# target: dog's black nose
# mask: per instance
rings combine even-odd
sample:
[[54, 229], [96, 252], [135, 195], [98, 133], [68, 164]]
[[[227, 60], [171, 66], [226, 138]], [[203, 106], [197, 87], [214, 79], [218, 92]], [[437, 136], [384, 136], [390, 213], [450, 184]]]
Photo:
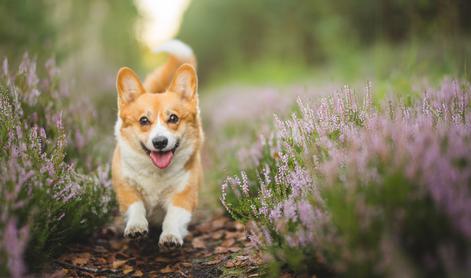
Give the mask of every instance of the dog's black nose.
[[153, 138], [152, 142], [154, 147], [159, 150], [160, 150], [164, 149], [167, 145], [168, 143], [168, 139], [166, 137], [162, 136], [158, 136], [154, 138]]

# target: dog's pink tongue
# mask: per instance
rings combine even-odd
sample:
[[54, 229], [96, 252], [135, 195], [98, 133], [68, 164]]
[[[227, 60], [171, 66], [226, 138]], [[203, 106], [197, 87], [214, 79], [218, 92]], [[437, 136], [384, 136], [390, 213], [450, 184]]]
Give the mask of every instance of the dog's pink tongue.
[[161, 169], [167, 168], [171, 162], [171, 161], [173, 157], [173, 153], [172, 151], [162, 152], [156, 152], [153, 151], [150, 153], [150, 157], [154, 165]]

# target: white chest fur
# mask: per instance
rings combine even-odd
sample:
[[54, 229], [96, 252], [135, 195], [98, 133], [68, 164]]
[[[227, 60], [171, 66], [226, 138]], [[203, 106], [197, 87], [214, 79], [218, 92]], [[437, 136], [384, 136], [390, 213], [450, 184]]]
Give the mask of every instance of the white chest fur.
[[159, 169], [153, 165], [149, 157], [143, 152], [139, 152], [133, 149], [116, 133], [121, 155], [121, 169], [123, 177], [126, 179], [130, 186], [134, 186], [140, 193], [143, 199], [147, 213], [147, 217], [153, 222], [160, 222], [160, 219], [153, 218], [160, 218], [163, 211], [170, 205], [170, 201], [174, 193], [183, 191], [188, 183], [190, 176], [190, 172], [185, 169], [185, 164], [191, 155], [193, 150], [192, 146], [182, 143], [175, 153], [172, 163], [167, 169]]

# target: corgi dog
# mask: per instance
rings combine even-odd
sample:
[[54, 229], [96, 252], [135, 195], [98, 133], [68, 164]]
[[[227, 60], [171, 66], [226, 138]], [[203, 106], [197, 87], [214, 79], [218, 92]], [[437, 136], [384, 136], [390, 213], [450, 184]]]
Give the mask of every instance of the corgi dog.
[[191, 48], [180, 41], [174, 40], [166, 43], [157, 49], [157, 52], [167, 52], [169, 55], [168, 62], [148, 75], [143, 83], [135, 73], [127, 67], [121, 68], [117, 74], [118, 114], [115, 130], [116, 143], [112, 163], [112, 182], [121, 213], [125, 219], [124, 236], [130, 238], [138, 238], [147, 234], [149, 224], [162, 224], [162, 231], [158, 244], [161, 249], [171, 249], [182, 246], [193, 211], [197, 204], [198, 191], [203, 175], [200, 152], [204, 141], [198, 103], [197, 76], [195, 69], [196, 61]]

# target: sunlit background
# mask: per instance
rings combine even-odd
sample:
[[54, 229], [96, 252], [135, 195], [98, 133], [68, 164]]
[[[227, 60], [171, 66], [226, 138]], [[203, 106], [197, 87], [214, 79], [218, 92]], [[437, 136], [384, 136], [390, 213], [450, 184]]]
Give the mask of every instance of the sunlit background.
[[182, 18], [185, 11], [189, 4], [190, 0], [177, 0], [173, 1], [157, 0], [136, 0], [136, 4], [140, 13], [141, 17], [140, 21], [138, 22], [137, 35], [139, 40], [145, 45], [151, 49], [155, 48], [162, 43], [176, 36], [179, 30]]
[[401, 78], [401, 73], [439, 77], [448, 74], [458, 74], [468, 79], [470, 20], [467, 14], [471, 8], [469, 2], [460, 0], [448, 1], [435, 0], [407, 2], [395, 0], [380, 1], [366, 0], [353, 2], [344, 0], [334, 1], [327, 4], [322, 1], [287, 1], [267, 0], [254, 2], [246, 0], [238, 1], [143, 0], [115, 2], [107, 1], [77, 1], [3, 1], [0, 16], [1, 51], [4, 55], [16, 57], [27, 51], [41, 58], [53, 55], [75, 83], [82, 79], [98, 79], [86, 90], [94, 90], [99, 87], [108, 85], [111, 77], [119, 66], [126, 65], [134, 67], [142, 74], [164, 61], [154, 55], [151, 50], [169, 38], [179, 37], [193, 46], [201, 65], [200, 71], [203, 84], [227, 83], [233, 81], [253, 83], [269, 81], [281, 84], [303, 79], [346, 82], [370, 79]]

